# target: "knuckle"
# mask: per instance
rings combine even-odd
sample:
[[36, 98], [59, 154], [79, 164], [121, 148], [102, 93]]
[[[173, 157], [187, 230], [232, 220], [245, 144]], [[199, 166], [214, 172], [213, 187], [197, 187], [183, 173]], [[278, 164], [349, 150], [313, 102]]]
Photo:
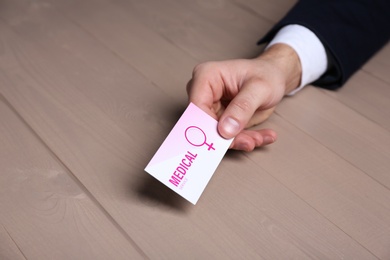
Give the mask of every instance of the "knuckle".
[[211, 69], [215, 67], [215, 62], [209, 61], [210, 62], [206, 62], [198, 64], [194, 67], [193, 71], [193, 75], [195, 75], [195, 74], [210, 70]]
[[198, 64], [194, 67], [193, 71], [193, 75], [194, 74], [199, 71], [201, 70], [204, 65], [204, 63], [200, 63], [202, 64]]
[[253, 104], [252, 106], [253, 100], [252, 102], [251, 98], [241, 98], [241, 99], [236, 101], [231, 104], [233, 109], [240, 113], [248, 113], [253, 111]]

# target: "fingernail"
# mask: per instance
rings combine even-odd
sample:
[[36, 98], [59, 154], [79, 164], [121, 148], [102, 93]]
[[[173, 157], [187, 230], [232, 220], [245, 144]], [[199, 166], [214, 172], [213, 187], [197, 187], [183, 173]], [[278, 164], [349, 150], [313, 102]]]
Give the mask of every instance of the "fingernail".
[[233, 137], [233, 136], [237, 135], [240, 127], [238, 122], [232, 118], [231, 117], [227, 117], [221, 122], [221, 126], [223, 130], [224, 133], [229, 135]]
[[263, 139], [263, 145], [267, 145], [275, 142], [275, 141], [274, 137], [270, 136], [264, 136]]

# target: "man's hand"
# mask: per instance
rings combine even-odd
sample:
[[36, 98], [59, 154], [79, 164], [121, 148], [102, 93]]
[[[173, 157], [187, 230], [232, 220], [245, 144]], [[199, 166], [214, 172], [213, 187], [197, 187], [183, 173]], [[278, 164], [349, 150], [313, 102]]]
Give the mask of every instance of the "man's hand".
[[226, 138], [235, 138], [230, 148], [240, 150], [251, 151], [256, 147], [263, 146], [274, 142], [278, 136], [272, 129], [248, 130], [249, 127], [259, 124], [268, 118], [285, 95], [297, 87], [300, 83], [301, 69], [299, 58], [293, 49], [287, 45], [281, 44], [274, 44], [256, 59], [248, 60], [235, 60], [216, 62], [209, 62], [197, 65], [194, 69], [192, 78], [187, 85], [189, 100], [219, 121], [218, 130], [221, 135]]

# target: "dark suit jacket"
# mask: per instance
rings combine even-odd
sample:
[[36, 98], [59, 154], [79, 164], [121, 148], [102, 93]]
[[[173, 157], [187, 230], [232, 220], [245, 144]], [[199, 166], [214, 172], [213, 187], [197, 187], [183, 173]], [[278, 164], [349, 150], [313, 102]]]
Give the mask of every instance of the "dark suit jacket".
[[322, 42], [327, 50], [331, 65], [327, 72], [318, 80], [312, 84], [330, 89], [335, 89], [343, 85], [353, 73], [361, 67], [369, 58], [389, 41], [390, 35], [390, 0], [300, 0], [280, 22], [276, 24], [266, 36], [258, 42], [262, 43], [270, 41], [280, 28], [289, 24], [298, 24], [306, 27], [313, 31]]

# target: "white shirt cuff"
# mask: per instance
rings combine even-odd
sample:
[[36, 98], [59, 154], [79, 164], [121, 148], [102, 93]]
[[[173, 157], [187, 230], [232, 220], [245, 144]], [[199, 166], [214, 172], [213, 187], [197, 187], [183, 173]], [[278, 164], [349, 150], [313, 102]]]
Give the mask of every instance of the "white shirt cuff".
[[267, 48], [275, 44], [280, 43], [287, 44], [295, 50], [300, 60], [302, 71], [300, 86], [287, 95], [293, 95], [303, 88], [305, 86], [317, 80], [326, 70], [328, 66], [328, 60], [325, 48], [321, 42], [315, 34], [304, 26], [294, 24], [292, 25], [288, 25], [279, 30], [273, 39], [268, 45]]

